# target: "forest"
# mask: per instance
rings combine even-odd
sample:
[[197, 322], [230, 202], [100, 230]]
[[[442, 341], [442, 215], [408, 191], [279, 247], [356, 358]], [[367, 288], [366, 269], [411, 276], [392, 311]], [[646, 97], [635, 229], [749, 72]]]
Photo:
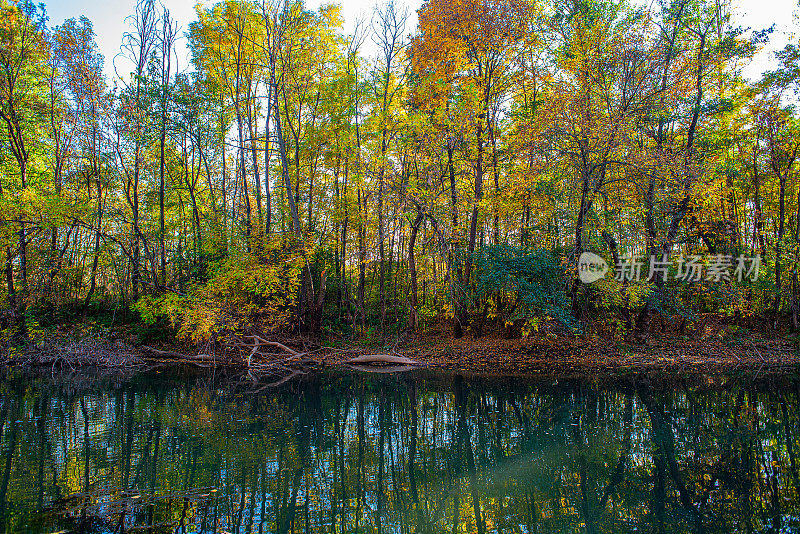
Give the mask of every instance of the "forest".
[[[99, 54], [91, 19], [82, 16], [51, 27], [44, 7], [27, 0], [0, 0], [0, 258], [3, 267], [0, 324], [5, 349], [42, 337], [52, 325], [129, 323], [161, 326], [188, 343], [218, 345], [242, 335], [298, 334], [336, 339], [385, 339], [442, 324], [453, 337], [562, 335], [641, 340], [667, 328], [682, 332], [708, 313], [732, 325], [787, 335], [799, 329], [800, 183], [797, 179], [800, 124], [794, 103], [800, 84], [800, 48], [791, 43], [777, 53], [773, 67], [753, 82], [741, 74], [772, 36], [772, 29], [737, 27], [729, 0], [662, 0], [643, 5], [614, 0], [425, 0], [412, 27], [408, 10], [389, 0], [346, 33], [340, 7], [327, 4], [314, 11], [297, 0], [229, 0], [196, 9], [196, 20], [184, 29], [154, 0], [138, 1], [115, 59]], [[607, 276], [584, 284], [578, 262], [588, 251], [610, 266]], [[187, 39], [192, 64], [179, 65], [178, 40]], [[119, 79], [110, 84], [102, 69], [112, 60]]]

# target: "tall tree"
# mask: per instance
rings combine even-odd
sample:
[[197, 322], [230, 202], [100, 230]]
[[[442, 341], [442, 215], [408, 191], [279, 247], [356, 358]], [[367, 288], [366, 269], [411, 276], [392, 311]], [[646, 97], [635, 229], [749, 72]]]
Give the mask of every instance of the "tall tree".
[[[29, 173], [30, 158], [40, 125], [40, 119], [46, 107], [44, 96], [46, 89], [46, 64], [49, 54], [45, 32], [46, 16], [42, 7], [37, 7], [30, 0], [16, 4], [0, 3], [0, 116], [6, 131], [5, 148], [10, 151], [17, 165], [18, 184], [7, 184], [5, 188], [15, 190], [23, 199], [30, 184]], [[20, 210], [16, 217], [18, 241], [20, 292], [16, 294], [11, 271], [12, 252], [10, 244], [6, 250], [6, 274], [9, 299], [16, 304], [17, 320], [22, 330], [22, 334], [26, 336], [25, 321], [28, 293], [28, 256], [27, 215]]]

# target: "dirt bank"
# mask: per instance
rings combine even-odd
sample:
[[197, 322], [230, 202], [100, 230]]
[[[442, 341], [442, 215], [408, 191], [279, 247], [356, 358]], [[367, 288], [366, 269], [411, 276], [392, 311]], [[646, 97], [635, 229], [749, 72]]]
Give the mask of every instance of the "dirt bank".
[[546, 374], [550, 375], [593, 374], [666, 373], [677, 375], [716, 373], [745, 373], [800, 374], [800, 356], [793, 343], [780, 339], [762, 339], [742, 340], [732, 343], [705, 339], [697, 341], [665, 338], [642, 344], [611, 343], [600, 340], [586, 340], [557, 338], [548, 340], [521, 340], [483, 339], [413, 340], [398, 350], [405, 355], [437, 368], [473, 372], [508, 374]]
[[[407, 370], [414, 367], [474, 374], [546, 376], [621, 376], [641, 374], [652, 376], [667, 374], [673, 377], [718, 373], [762, 375], [800, 375], [800, 355], [794, 343], [779, 337], [753, 337], [730, 340], [707, 338], [695, 340], [664, 336], [642, 344], [628, 344], [560, 337], [519, 340], [452, 338], [428, 335], [412, 337], [388, 343], [365, 345], [318, 343], [299, 338], [281, 338], [253, 352], [248, 368], [248, 351], [213, 351], [178, 345], [136, 346], [118, 341], [92, 340], [56, 340], [9, 355], [3, 360], [4, 365], [59, 369], [96, 368], [116, 368], [134, 372], [183, 366], [235, 371], [250, 370], [265, 377], [284, 377], [336, 366], [354, 367], [386, 372]], [[376, 354], [407, 357], [417, 362], [419, 366], [395, 365], [353, 365], [353, 358]]]

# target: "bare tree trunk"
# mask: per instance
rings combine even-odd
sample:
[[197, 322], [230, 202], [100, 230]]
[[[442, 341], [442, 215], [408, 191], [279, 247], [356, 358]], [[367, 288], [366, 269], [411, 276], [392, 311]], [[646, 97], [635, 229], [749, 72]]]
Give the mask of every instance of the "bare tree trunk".
[[280, 110], [277, 97], [277, 88], [275, 94], [275, 123], [282, 169], [282, 175], [291, 217], [294, 233], [297, 239], [302, 239], [302, 230], [300, 224], [298, 211], [292, 190], [291, 179], [288, 172], [288, 163], [286, 155], [286, 150], [285, 141], [282, 130]]
[[786, 175], [779, 175], [779, 224], [776, 245], [775, 274], [775, 295], [773, 325], [777, 329], [778, 317], [780, 312], [781, 296], [781, 278], [782, 242], [785, 231], [785, 201]]
[[[450, 282], [451, 290], [451, 299], [453, 303], [454, 314], [453, 319], [453, 336], [460, 339], [463, 335], [463, 328], [462, 324], [466, 321], [464, 305], [461, 297], [458, 293], [463, 282], [463, 273], [461, 261], [456, 262], [455, 272], [451, 272], [451, 278]], [[452, 235], [458, 236], [458, 220], [457, 191], [453, 155], [452, 138], [449, 137], [447, 143], [448, 170], [450, 186], [450, 192], [452, 224]], [[455, 251], [451, 250], [449, 260], [452, 269]]]
[[86, 318], [91, 299], [96, 288], [97, 271], [99, 260], [102, 223], [103, 201], [102, 180], [99, 172], [97, 142], [97, 130], [95, 126], [93, 141], [93, 146], [92, 163], [93, 173], [97, 190], [97, 217], [96, 221], [97, 227], [94, 233], [94, 248], [90, 279], [90, 286], [84, 301], [84, 308], [83, 313]]
[[251, 89], [251, 84], [248, 84], [248, 103], [247, 107], [248, 117], [248, 127], [250, 138], [250, 143], [252, 162], [254, 173], [254, 186], [256, 198], [257, 212], [259, 223], [259, 232], [263, 229], [264, 219], [263, 215], [261, 191], [261, 183], [258, 160], [257, 149], [258, 151], [257, 143], [258, 123], [255, 114], [255, 99], [252, 94], [256, 92], [257, 86]]
[[272, 95], [273, 93], [273, 86], [270, 82], [268, 85], [268, 96], [267, 111], [265, 127], [265, 145], [264, 168], [265, 207], [265, 233], [268, 234], [271, 232], [271, 224], [272, 208], [271, 204], [270, 163], [271, 152], [270, 125], [272, 115], [273, 103]]
[[[798, 286], [798, 273], [796, 267], [793, 271], [792, 298], [792, 313], [793, 329], [796, 333], [800, 327], [798, 314], [800, 314], [800, 304], [798, 294], [800, 288]], [[795, 218], [795, 231], [794, 240], [796, 244], [800, 242], [800, 190], [799, 188], [797, 198], [797, 208]], [[797, 252], [795, 252], [795, 261], [798, 261]]]
[[185, 134], [183, 143], [184, 161], [184, 178], [189, 193], [192, 206], [192, 224], [195, 234], [195, 248], [198, 259], [202, 253], [202, 235], [200, 223], [199, 212], [196, 196], [197, 179], [194, 175], [193, 168], [191, 164], [191, 171], [188, 156], [188, 148], [186, 145], [187, 139]]
[[500, 193], [498, 160], [497, 141], [494, 127], [497, 110], [495, 109], [488, 120], [487, 126], [489, 130], [489, 135], [492, 147], [492, 162], [494, 182], [494, 196], [493, 203], [494, 219], [493, 236], [495, 245], [500, 244], [499, 215], [499, 197]]
[[245, 160], [244, 130], [240, 98], [241, 98], [242, 59], [242, 45], [244, 30], [241, 26], [245, 23], [240, 17], [236, 30], [238, 37], [236, 56], [236, 62], [235, 85], [233, 97], [237, 124], [238, 138], [238, 149], [237, 161], [239, 162], [240, 178], [242, 183], [243, 193], [245, 201], [246, 215], [245, 225], [246, 233], [246, 247], [249, 252], [251, 246], [250, 239], [252, 231], [252, 218], [251, 207], [247, 184]]
[[762, 257], [766, 255], [766, 251], [763, 227], [763, 216], [761, 204], [761, 196], [760, 191], [761, 181], [759, 173], [757, 147], [753, 152], [753, 176], [754, 194], [753, 198], [754, 204], [754, 233], [753, 240], [754, 246], [758, 246], [758, 248]]
[[[17, 295], [17, 317], [20, 330], [20, 334], [23, 338], [27, 338], [27, 327], [26, 320], [28, 292], [27, 259], [26, 225], [21, 214], [18, 220], [19, 226], [19, 244], [20, 266], [21, 295]], [[27, 161], [21, 162], [21, 183], [23, 193], [27, 186]]]
[[411, 330], [417, 330], [418, 326], [418, 317], [417, 313], [418, 301], [418, 288], [417, 273], [414, 249], [420, 224], [422, 223], [424, 216], [422, 212], [418, 211], [415, 220], [412, 224], [409, 238], [408, 251], [408, 265], [410, 280], [409, 311], [409, 323], [408, 325]]
[[160, 146], [159, 173], [159, 241], [160, 263], [160, 284], [166, 285], [165, 206], [165, 149], [167, 122], [167, 113], [168, 91], [171, 73], [171, 56], [176, 34], [176, 30], [170, 18], [169, 11], [164, 9], [162, 21], [161, 56], [161, 125], [159, 142]]
[[[275, 118], [276, 134], [278, 138], [283, 180], [290, 211], [295, 237], [299, 242], [303, 238], [297, 205], [293, 196], [291, 180], [288, 171], [288, 165], [286, 154], [285, 140], [282, 131], [280, 110], [277, 96], [278, 90], [276, 85], [275, 94]], [[306, 317], [311, 306], [318, 302], [324, 305], [324, 300], [314, 299], [313, 286], [309, 263], [305, 260], [303, 270], [303, 280], [300, 291], [300, 302], [298, 308], [298, 325], [301, 331], [306, 328]], [[322, 291], [324, 299], [324, 271], [323, 273]]]
[[345, 159], [345, 166], [344, 181], [342, 191], [342, 195], [344, 199], [344, 216], [341, 231], [341, 273], [340, 282], [343, 288], [343, 293], [341, 296], [342, 301], [339, 305], [346, 305], [349, 310], [349, 294], [346, 268], [347, 262], [347, 234], [349, 223], [349, 215], [347, 199], [347, 189], [349, 174], [349, 160]]
[[366, 228], [367, 206], [367, 200], [366, 195], [361, 186], [358, 186], [358, 196], [359, 210], [362, 214], [359, 218], [358, 238], [359, 256], [359, 270], [357, 294], [357, 306], [360, 314], [362, 333], [364, 332], [366, 320], [365, 313], [365, 293], [366, 259]]
[[[476, 248], [477, 236], [477, 226], [479, 211], [478, 205], [483, 197], [483, 176], [484, 172], [483, 165], [484, 146], [483, 131], [483, 122], [478, 122], [476, 135], [477, 153], [476, 170], [474, 184], [474, 200], [471, 214], [468, 247], [468, 252], [471, 257]], [[464, 279], [464, 284], [469, 284], [471, 281], [472, 261], [470, 256], [466, 262], [466, 269]]]

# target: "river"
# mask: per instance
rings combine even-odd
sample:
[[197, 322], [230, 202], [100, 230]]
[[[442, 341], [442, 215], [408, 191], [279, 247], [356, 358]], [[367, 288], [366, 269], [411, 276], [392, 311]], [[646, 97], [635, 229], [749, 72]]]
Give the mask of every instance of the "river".
[[329, 371], [272, 390], [247, 381], [146, 377], [126, 379], [8, 375], [0, 381], [0, 532], [216, 532], [243, 533], [290, 532], [504, 533], [611, 532], [800, 532], [798, 477], [800, 446], [799, 384], [788, 379], [760, 384], [701, 378], [668, 384], [629, 381], [608, 385], [578, 380], [469, 378], [443, 374], [378, 375]]

